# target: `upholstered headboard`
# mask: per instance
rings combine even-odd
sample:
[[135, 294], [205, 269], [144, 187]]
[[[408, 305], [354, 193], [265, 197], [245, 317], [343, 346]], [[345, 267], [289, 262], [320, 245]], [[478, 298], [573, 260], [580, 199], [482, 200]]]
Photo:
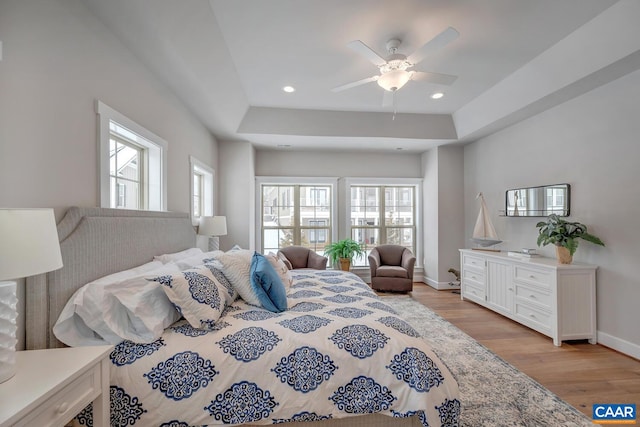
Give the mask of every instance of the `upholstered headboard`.
[[117, 209], [71, 207], [58, 225], [58, 231], [64, 268], [49, 273], [27, 278], [26, 301], [26, 349], [35, 349], [65, 346], [52, 335], [52, 328], [66, 303], [76, 290], [85, 284], [100, 277], [137, 266], [152, 260], [154, 255], [180, 251], [196, 245], [196, 234], [188, 214], [183, 213], [123, 210]]

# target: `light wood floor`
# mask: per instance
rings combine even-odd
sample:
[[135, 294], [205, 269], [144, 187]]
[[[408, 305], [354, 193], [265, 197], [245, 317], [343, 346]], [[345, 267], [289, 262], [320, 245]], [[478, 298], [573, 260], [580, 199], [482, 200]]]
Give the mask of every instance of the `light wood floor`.
[[437, 291], [423, 283], [414, 283], [413, 298], [429, 308], [462, 330], [508, 362], [528, 375], [591, 418], [593, 403], [633, 403], [640, 404], [640, 361], [599, 345], [593, 345], [585, 341], [564, 342], [561, 347], [554, 346], [551, 339], [476, 304], [466, 301], [461, 301], [460, 296], [449, 291]]

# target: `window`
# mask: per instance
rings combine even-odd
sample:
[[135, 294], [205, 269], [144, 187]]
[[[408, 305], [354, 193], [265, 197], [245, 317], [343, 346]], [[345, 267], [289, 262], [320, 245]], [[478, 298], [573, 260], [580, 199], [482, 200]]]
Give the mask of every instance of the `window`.
[[115, 208], [136, 209], [140, 209], [144, 202], [142, 188], [144, 183], [143, 154], [143, 149], [136, 145], [113, 134], [110, 139], [110, 171], [109, 171], [111, 195], [110, 200], [110, 207]]
[[214, 170], [193, 156], [190, 156], [191, 186], [191, 197], [192, 201], [191, 208], [191, 215], [194, 226], [198, 224], [201, 216], [214, 216]]
[[327, 234], [326, 232], [327, 220], [309, 220], [309, 225], [317, 228], [309, 228], [309, 237], [310, 243], [327, 243]]
[[261, 240], [263, 252], [276, 251], [280, 248], [293, 245], [298, 245], [310, 248], [320, 254], [324, 252], [324, 247], [330, 239], [333, 220], [333, 205], [332, 200], [333, 184], [292, 184], [284, 183], [280, 184], [262, 183], [260, 187], [261, 223]]
[[117, 183], [116, 185], [117, 191], [117, 198], [118, 196], [116, 208], [117, 207], [122, 208], [126, 207], [126, 185], [121, 184]]
[[[376, 246], [382, 244], [393, 244], [407, 247], [416, 255], [416, 186], [350, 185], [350, 212], [351, 237], [362, 245], [367, 253]], [[354, 266], [365, 266], [368, 262], [366, 257], [354, 259]]]
[[102, 207], [148, 210], [166, 210], [166, 158], [167, 142], [105, 104], [97, 100], [96, 111], [99, 117], [99, 163], [100, 203]]

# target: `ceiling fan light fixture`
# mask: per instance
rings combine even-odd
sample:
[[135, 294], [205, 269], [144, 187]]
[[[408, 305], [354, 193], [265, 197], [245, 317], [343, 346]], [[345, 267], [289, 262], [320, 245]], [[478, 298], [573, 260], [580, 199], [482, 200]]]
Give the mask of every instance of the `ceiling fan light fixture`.
[[394, 70], [386, 73], [380, 76], [377, 80], [378, 85], [384, 89], [392, 92], [397, 90], [403, 87], [411, 78], [412, 73], [404, 70]]

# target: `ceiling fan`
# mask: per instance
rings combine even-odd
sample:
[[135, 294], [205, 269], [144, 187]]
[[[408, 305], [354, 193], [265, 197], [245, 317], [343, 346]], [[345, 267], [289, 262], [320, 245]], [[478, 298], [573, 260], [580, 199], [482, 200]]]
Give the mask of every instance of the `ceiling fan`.
[[449, 27], [429, 41], [411, 55], [406, 56], [397, 52], [401, 43], [400, 39], [390, 39], [386, 45], [389, 56], [385, 59], [361, 41], [357, 40], [350, 42], [347, 46], [371, 62], [379, 68], [380, 74], [332, 88], [332, 92], [338, 92], [375, 81], [385, 90], [385, 95], [389, 92], [393, 93], [404, 86], [410, 80], [418, 80], [443, 85], [450, 85], [456, 80], [457, 76], [437, 73], [409, 70], [419, 63], [430, 54], [443, 47], [458, 37], [459, 33], [454, 28]]

